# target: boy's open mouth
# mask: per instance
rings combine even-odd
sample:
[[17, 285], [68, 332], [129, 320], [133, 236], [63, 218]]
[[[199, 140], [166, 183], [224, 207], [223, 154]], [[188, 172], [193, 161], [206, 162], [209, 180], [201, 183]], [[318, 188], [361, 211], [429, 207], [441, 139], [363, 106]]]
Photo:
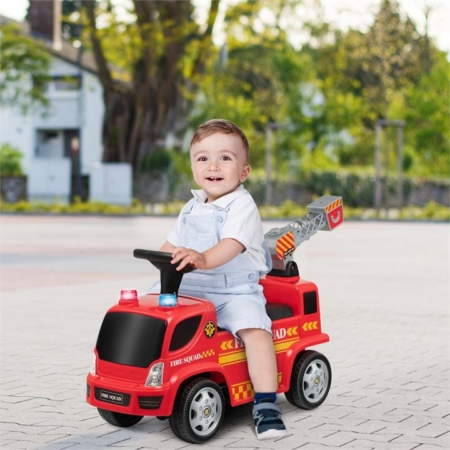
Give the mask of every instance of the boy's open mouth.
[[223, 178], [217, 177], [207, 177], [206, 179], [209, 181], [215, 182], [223, 180]]

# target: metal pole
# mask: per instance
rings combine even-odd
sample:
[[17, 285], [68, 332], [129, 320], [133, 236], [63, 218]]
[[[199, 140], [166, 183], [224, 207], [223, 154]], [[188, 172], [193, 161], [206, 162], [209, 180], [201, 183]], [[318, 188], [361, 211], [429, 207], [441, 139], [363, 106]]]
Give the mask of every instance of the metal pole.
[[378, 213], [381, 206], [381, 193], [382, 195], [381, 188], [381, 126], [378, 121], [375, 125], [376, 142], [375, 151], [375, 184], [374, 201], [374, 205]]
[[82, 149], [81, 145], [82, 123], [82, 85], [83, 87], [82, 78], [83, 75], [82, 70], [82, 61], [83, 47], [84, 46], [80, 45], [78, 53], [78, 60], [77, 60], [79, 79], [78, 102], [78, 114], [79, 124], [78, 141], [78, 145], [75, 180], [75, 189], [76, 195], [81, 201], [83, 196], [82, 179], [82, 162], [81, 153]]
[[272, 169], [271, 146], [272, 132], [272, 128], [270, 122], [266, 126], [266, 152], [265, 156], [266, 162], [265, 160], [266, 170], [266, 180], [265, 203], [267, 204], [272, 204], [272, 180], [271, 175]]
[[397, 144], [398, 150], [397, 169], [398, 173], [397, 188], [398, 202], [397, 204], [398, 208], [402, 208], [404, 203], [403, 192], [403, 126], [399, 124], [397, 132]]
[[[78, 102], [78, 111], [79, 131], [78, 136], [77, 169], [75, 177], [75, 192], [81, 201], [83, 198], [82, 167], [82, 152], [83, 148], [82, 144], [83, 108], [83, 68], [82, 64], [84, 48], [82, 40], [83, 36], [83, 26], [81, 21], [78, 38], [80, 43], [77, 58], [77, 64], [79, 79]], [[77, 0], [78, 9], [82, 7], [81, 1]]]

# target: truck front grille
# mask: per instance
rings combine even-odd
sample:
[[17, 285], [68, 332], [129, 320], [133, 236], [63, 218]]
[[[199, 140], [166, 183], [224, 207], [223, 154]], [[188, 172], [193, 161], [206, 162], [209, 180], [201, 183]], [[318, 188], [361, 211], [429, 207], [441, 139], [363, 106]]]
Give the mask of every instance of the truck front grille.
[[138, 397], [139, 405], [141, 409], [157, 409], [160, 407], [162, 400], [163, 396], [145, 396], [141, 397], [142, 396]]

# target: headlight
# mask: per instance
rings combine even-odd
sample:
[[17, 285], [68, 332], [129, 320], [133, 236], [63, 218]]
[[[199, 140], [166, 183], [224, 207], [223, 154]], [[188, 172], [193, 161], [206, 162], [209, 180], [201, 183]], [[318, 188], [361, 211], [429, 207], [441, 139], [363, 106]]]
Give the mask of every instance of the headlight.
[[94, 352], [92, 361], [90, 369], [90, 374], [94, 375], [95, 377], [96, 373], [96, 356], [95, 352]]
[[145, 386], [151, 386], [155, 387], [157, 386], [161, 386], [163, 377], [164, 363], [157, 363], [151, 367], [146, 381]]

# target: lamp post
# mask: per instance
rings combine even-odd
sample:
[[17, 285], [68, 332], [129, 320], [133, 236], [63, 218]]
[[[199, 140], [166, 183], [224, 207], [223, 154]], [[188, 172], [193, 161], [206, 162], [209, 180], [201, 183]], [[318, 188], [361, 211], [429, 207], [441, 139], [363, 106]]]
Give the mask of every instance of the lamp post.
[[[76, 151], [76, 156], [75, 189], [76, 196], [81, 200], [83, 199], [82, 174], [81, 144], [82, 129], [83, 121], [83, 90], [82, 92], [83, 84], [83, 69], [82, 65], [83, 51], [84, 50], [82, 40], [83, 25], [81, 21], [77, 28], [77, 32], [79, 40], [79, 43], [77, 59], [77, 64], [79, 80], [78, 103], [78, 137], [73, 139], [76, 143], [77, 150]], [[82, 6], [81, 0], [76, 0], [76, 5], [80, 10]]]
[[81, 172], [80, 149], [80, 141], [79, 137], [75, 136], [71, 140], [72, 163], [74, 166], [75, 188], [75, 197], [78, 197], [81, 201], [82, 197], [82, 193]]
[[278, 129], [280, 126], [280, 124], [275, 122], [268, 122], [266, 125], [266, 146], [265, 159], [266, 177], [265, 204], [271, 204], [273, 200], [272, 174], [272, 131]]
[[384, 119], [382, 120], [378, 120], [375, 125], [376, 142], [375, 149], [375, 182], [374, 205], [378, 213], [381, 207], [382, 199], [381, 174], [381, 163], [382, 153], [381, 136], [383, 128], [392, 127], [397, 127], [397, 207], [399, 208], [403, 207], [404, 200], [403, 195], [403, 129], [405, 125], [405, 121], [397, 120], [390, 120]]

